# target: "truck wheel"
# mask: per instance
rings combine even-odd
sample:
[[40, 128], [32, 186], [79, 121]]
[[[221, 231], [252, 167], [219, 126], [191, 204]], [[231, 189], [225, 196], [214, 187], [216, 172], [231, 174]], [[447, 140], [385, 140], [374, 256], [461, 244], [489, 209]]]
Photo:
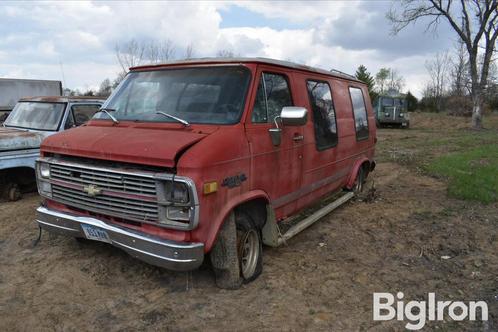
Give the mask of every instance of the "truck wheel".
[[352, 189], [355, 194], [356, 195], [360, 194], [363, 190], [365, 179], [365, 171], [363, 166], [361, 166], [358, 171], [354, 184]]
[[10, 201], [16, 201], [22, 198], [22, 193], [18, 184], [13, 182], [8, 182], [6, 184], [2, 194], [3, 194], [4, 198]]
[[244, 282], [249, 282], [255, 280], [262, 272], [262, 242], [261, 231], [255, 227], [253, 222], [247, 214], [243, 213], [239, 213], [236, 217], [237, 239], [238, 255], [241, 273]]
[[257, 278], [262, 273], [262, 243], [260, 230], [256, 228], [249, 217], [243, 213], [232, 213], [229, 218], [225, 221], [218, 235], [218, 238], [210, 253], [210, 257], [214, 272], [217, 286], [226, 289], [238, 289], [242, 283], [247, 283]]

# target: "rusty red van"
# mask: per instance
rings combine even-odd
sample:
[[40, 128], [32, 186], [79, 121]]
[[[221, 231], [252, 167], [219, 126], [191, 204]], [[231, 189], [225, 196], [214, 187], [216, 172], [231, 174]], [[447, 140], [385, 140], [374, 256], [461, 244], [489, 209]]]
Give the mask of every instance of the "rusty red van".
[[[277, 246], [362, 190], [366, 177], [375, 167], [374, 157], [376, 126], [366, 85], [351, 76], [335, 71], [327, 71], [287, 62], [260, 58], [237, 58], [233, 59], [200, 59], [131, 68], [127, 76], [91, 121], [81, 127], [49, 137], [43, 142], [37, 166], [38, 189], [45, 202], [37, 209], [37, 222], [41, 228], [75, 237], [107, 242], [146, 262], [169, 269], [183, 271], [198, 268], [206, 256], [210, 259], [218, 286], [226, 288], [235, 288], [256, 278], [262, 271], [262, 244]], [[281, 226], [304, 209], [317, 203], [330, 194], [336, 194], [337, 198], [308, 217], [299, 219], [285, 233]]]

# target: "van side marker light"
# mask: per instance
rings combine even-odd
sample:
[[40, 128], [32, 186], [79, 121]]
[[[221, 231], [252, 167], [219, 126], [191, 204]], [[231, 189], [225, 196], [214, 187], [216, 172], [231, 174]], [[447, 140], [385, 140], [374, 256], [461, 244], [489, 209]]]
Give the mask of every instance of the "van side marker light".
[[203, 193], [206, 195], [217, 192], [218, 188], [218, 185], [216, 181], [211, 181], [213, 182], [208, 182], [204, 183], [203, 188]]

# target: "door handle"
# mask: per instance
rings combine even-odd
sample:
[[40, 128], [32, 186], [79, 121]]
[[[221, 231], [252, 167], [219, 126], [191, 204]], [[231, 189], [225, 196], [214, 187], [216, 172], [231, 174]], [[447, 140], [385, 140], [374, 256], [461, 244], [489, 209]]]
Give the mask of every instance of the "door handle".
[[296, 135], [298, 134], [294, 135], [293, 140], [293, 141], [297, 142], [302, 141], [304, 140], [304, 136], [302, 135]]

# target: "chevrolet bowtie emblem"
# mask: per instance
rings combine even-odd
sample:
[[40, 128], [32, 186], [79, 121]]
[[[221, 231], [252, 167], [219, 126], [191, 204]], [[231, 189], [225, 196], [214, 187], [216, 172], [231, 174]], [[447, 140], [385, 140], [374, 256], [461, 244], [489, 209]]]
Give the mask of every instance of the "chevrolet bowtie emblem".
[[102, 189], [94, 185], [88, 185], [83, 187], [83, 191], [88, 194], [88, 196], [94, 197], [102, 193]]

